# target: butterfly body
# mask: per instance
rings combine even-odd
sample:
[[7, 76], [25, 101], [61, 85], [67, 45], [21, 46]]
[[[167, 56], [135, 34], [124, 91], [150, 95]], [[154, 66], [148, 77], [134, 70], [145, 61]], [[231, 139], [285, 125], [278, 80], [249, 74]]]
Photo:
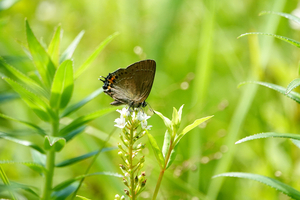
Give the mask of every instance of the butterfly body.
[[104, 92], [113, 98], [114, 100], [110, 105], [119, 105], [126, 104], [133, 108], [144, 107], [148, 104], [145, 101], [149, 95], [153, 84], [156, 68], [156, 64], [154, 60], [144, 60], [134, 63], [126, 68], [121, 68], [110, 74], [106, 77], [102, 77], [105, 79], [99, 79], [104, 83], [103, 88]]

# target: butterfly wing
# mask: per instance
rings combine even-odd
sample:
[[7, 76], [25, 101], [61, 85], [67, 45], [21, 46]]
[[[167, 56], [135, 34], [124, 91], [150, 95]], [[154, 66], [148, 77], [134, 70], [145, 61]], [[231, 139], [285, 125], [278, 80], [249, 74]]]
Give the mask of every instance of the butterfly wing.
[[145, 101], [149, 94], [151, 90], [155, 74], [156, 68], [156, 64], [154, 60], [144, 60], [135, 63], [129, 66], [125, 69], [119, 69], [114, 72], [108, 77], [108, 81], [111, 82], [110, 86], [110, 90], [105, 93], [109, 94], [115, 101], [110, 104], [114, 105], [127, 104], [134, 107], [140, 107], [141, 103]]

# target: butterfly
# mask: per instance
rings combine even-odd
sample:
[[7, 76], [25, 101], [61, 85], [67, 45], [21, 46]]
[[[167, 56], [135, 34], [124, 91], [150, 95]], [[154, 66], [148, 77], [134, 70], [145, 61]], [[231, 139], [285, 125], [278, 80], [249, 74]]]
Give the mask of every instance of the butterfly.
[[104, 92], [115, 100], [110, 104], [115, 106], [125, 104], [129, 105], [129, 108], [135, 108], [144, 107], [148, 104], [145, 101], [149, 95], [152, 87], [155, 75], [156, 69], [156, 62], [153, 60], [147, 59], [149, 60], [144, 60], [134, 63], [130, 65], [126, 68], [121, 68], [109, 74], [105, 77], [101, 76], [102, 79], [100, 79], [104, 84], [102, 87]]

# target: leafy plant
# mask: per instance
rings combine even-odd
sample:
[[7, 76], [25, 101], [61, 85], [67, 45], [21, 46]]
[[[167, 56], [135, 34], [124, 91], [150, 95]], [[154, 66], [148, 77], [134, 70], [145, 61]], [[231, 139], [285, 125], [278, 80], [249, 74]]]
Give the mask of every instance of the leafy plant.
[[[268, 177], [260, 175], [248, 173], [231, 172], [229, 173], [225, 173], [214, 176], [215, 177], [232, 177], [245, 178], [258, 181], [278, 190], [292, 198], [296, 199], [300, 199], [300, 191], [299, 191], [292, 187], [275, 179]], [[293, 90], [300, 85], [300, 78], [295, 78], [297, 79], [292, 80], [286, 88], [275, 84], [265, 82], [257, 81], [252, 81], [244, 82], [239, 85], [240, 86], [251, 83], [261, 85], [274, 90], [290, 98], [299, 104], [300, 102], [300, 93], [293, 91]], [[236, 144], [251, 140], [265, 138], [285, 138], [290, 139], [300, 149], [300, 138], [299, 134], [268, 132], [270, 133], [262, 133], [246, 137], [236, 142]], [[300, 42], [283, 36], [273, 34], [256, 32], [246, 33], [238, 37], [242, 37], [248, 35], [265, 35], [274, 37], [300, 48]], [[291, 20], [299, 24], [300, 24], [300, 18], [286, 13], [276, 12], [263, 12], [259, 15], [269, 14], [273, 14], [281, 16]]]
[[[84, 177], [98, 174], [120, 177], [120, 175], [107, 172], [103, 172], [88, 174], [88, 170], [82, 175], [53, 186], [54, 172], [56, 167], [66, 167], [93, 156], [97, 156], [101, 152], [114, 149], [115, 148], [102, 149], [64, 161], [60, 163], [55, 163], [56, 153], [62, 151], [66, 143], [83, 132], [89, 122], [116, 109], [117, 108], [109, 108], [98, 110], [92, 113], [81, 116], [73, 120], [65, 126], [59, 123], [61, 119], [73, 113], [100, 94], [102, 93], [102, 89], [97, 90], [82, 100], [72, 105], [68, 105], [72, 96], [76, 79], [83, 73], [102, 50], [117, 34], [117, 32], [104, 40], [79, 68], [74, 72], [73, 62], [71, 58], [76, 48], [84, 33], [85, 32], [81, 32], [64, 52], [59, 57], [59, 52], [62, 34], [62, 30], [60, 26], [57, 27], [53, 37], [47, 49], [37, 40], [26, 19], [25, 22], [26, 36], [28, 47], [23, 47], [35, 66], [35, 72], [29, 76], [7, 63], [4, 59], [0, 57], [0, 66], [4, 67], [11, 75], [3, 75], [2, 79], [15, 91], [26, 104], [39, 118], [39, 119], [52, 128], [48, 131], [44, 126], [40, 126], [31, 122], [22, 120], [0, 113], [0, 117], [2, 118], [20, 123], [28, 127], [38, 136], [43, 138], [43, 142], [39, 144], [18, 138], [18, 135], [7, 132], [0, 132], [0, 138], [6, 140], [31, 148], [32, 150], [33, 162], [0, 161], [0, 175], [4, 185], [1, 185], [0, 193], [8, 191], [11, 199], [17, 199], [14, 193], [16, 189], [22, 189], [32, 194], [37, 197], [45, 200], [52, 199], [64, 199], [79, 189]], [[22, 164], [29, 167], [39, 173], [44, 178], [43, 193], [36, 192], [36, 188], [18, 183], [11, 183], [1, 166], [1, 164]]]

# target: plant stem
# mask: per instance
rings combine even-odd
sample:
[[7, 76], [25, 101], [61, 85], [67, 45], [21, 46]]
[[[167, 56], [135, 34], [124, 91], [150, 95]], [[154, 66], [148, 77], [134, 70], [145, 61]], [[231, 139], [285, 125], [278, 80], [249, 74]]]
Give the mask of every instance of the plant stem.
[[173, 144], [173, 140], [171, 138], [170, 145], [167, 155], [165, 159], [165, 163], [163, 168], [161, 169], [160, 173], [155, 189], [152, 199], [153, 200], [155, 200], [157, 196], [162, 180], [163, 176], [167, 166], [171, 153], [173, 149], [172, 144]]
[[[42, 198], [44, 200], [49, 200], [51, 196], [53, 179], [55, 166], [55, 157], [56, 153], [54, 148], [51, 148], [47, 153], [46, 168], [45, 177], [44, 188]], [[56, 119], [52, 121], [52, 136], [54, 137], [58, 134], [59, 128], [59, 118]], [[57, 111], [57, 115], [58, 117], [58, 113]]]
[[135, 200], [135, 187], [133, 166], [133, 142], [134, 144], [133, 138], [133, 134], [134, 132], [132, 127], [130, 130], [130, 136], [129, 153], [129, 166], [130, 164], [129, 168], [131, 172], [130, 175], [130, 182], [131, 188], [130, 186], [131, 199], [134, 200]]

